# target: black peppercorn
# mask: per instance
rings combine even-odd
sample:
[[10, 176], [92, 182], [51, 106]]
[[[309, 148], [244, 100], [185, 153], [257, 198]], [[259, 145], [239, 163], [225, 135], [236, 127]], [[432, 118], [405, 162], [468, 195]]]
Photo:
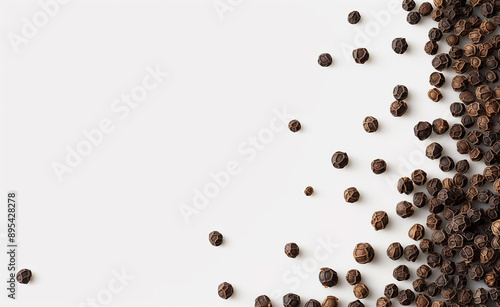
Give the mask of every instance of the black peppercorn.
[[353, 292], [355, 297], [359, 299], [362, 299], [367, 297], [369, 293], [369, 290], [367, 286], [361, 283], [357, 283], [353, 288]]
[[417, 260], [419, 253], [419, 251], [416, 245], [412, 244], [405, 247], [403, 251], [404, 256], [407, 261], [414, 262]]
[[398, 295], [398, 300], [401, 305], [405, 306], [409, 305], [414, 302], [415, 298], [415, 294], [411, 290], [407, 289], [403, 290], [401, 290]]
[[222, 282], [218, 287], [218, 295], [223, 299], [227, 299], [232, 296], [233, 292], [233, 288], [232, 285], [226, 282]]
[[440, 158], [439, 164], [439, 168], [444, 172], [448, 172], [454, 169], [455, 165], [453, 160], [451, 157], [447, 156], [444, 156]]
[[32, 271], [28, 269], [22, 269], [17, 273], [16, 278], [17, 281], [22, 284], [28, 284], [30, 281], [32, 277]]
[[372, 247], [369, 243], [358, 243], [355, 247], [353, 252], [353, 256], [357, 263], [364, 264], [371, 262], [373, 260], [374, 256], [374, 250]]
[[300, 129], [301, 131], [301, 125], [299, 121], [297, 120], [293, 120], [289, 122], [288, 126], [290, 130], [290, 131], [294, 132], [294, 133], [299, 131]]
[[353, 203], [358, 201], [360, 197], [360, 195], [358, 191], [355, 187], [349, 187], [351, 188], [347, 188], [344, 192], [344, 197], [345, 201], [349, 203]]
[[335, 286], [338, 282], [338, 276], [336, 272], [330, 268], [320, 268], [319, 279], [321, 284], [326, 288]]
[[271, 301], [269, 297], [265, 295], [260, 295], [262, 296], [258, 296], [255, 300], [255, 307], [272, 307], [272, 305]]
[[393, 272], [393, 276], [396, 280], [400, 281], [407, 280], [410, 278], [410, 272], [407, 266], [405, 265], [400, 265], [394, 269]]
[[359, 49], [355, 49], [352, 54], [354, 59], [356, 63], [361, 64], [363, 64], [367, 62], [369, 58], [369, 54], [367, 50], [368, 49], [362, 48], [357, 48]]
[[314, 192], [314, 191], [313, 187], [309, 186], [305, 188], [304, 193], [307, 196], [311, 196]]
[[447, 121], [441, 118], [437, 118], [439, 119], [435, 119], [432, 124], [432, 128], [435, 133], [439, 135], [443, 134], [449, 129], [449, 125]]
[[414, 224], [409, 230], [408, 235], [410, 238], [416, 241], [418, 241], [423, 238], [423, 237], [425, 234], [425, 228], [420, 224]]
[[[401, 54], [405, 53], [408, 47], [408, 46], [407, 42], [405, 38], [395, 38], [392, 42], [392, 48], [396, 54]], [[414, 15], [418, 14], [418, 18], [421, 15], [417, 13]], [[412, 19], [412, 23], [414, 20], [416, 19]], [[409, 15], [408, 15], [409, 17], [411, 16]]]
[[283, 303], [284, 307], [299, 307], [300, 305], [300, 296], [296, 294], [292, 293], [289, 293], [284, 296], [283, 297]]
[[424, 264], [425, 265], [422, 265], [418, 268], [417, 269], [416, 273], [418, 277], [425, 279], [430, 277], [432, 274], [432, 269], [428, 266]]
[[351, 285], [355, 285], [361, 282], [361, 274], [358, 270], [354, 269], [352, 269], [348, 271], [346, 275], [346, 281]]
[[285, 245], [284, 251], [287, 256], [291, 258], [296, 258], [299, 254], [299, 248], [297, 244], [295, 243], [289, 243]]
[[318, 64], [321, 66], [326, 67], [330, 66], [333, 62], [331, 55], [327, 53], [322, 53], [318, 58]]
[[348, 22], [351, 24], [356, 24], [360, 21], [361, 17], [360, 13], [357, 11], [353, 11], [348, 14]]
[[397, 100], [390, 104], [390, 113], [395, 117], [400, 117], [404, 115], [408, 109], [408, 107], [405, 101], [403, 100]]
[[371, 166], [372, 172], [376, 174], [381, 174], [385, 172], [387, 166], [385, 161], [381, 159], [377, 159], [373, 161], [372, 160]]
[[429, 159], [433, 160], [438, 158], [441, 156], [442, 152], [443, 149], [441, 145], [435, 142], [434, 142], [427, 146], [426, 151], [426, 155]]
[[338, 169], [342, 169], [343, 168], [347, 165], [349, 161], [347, 153], [339, 151], [338, 151], [334, 153], [331, 159], [331, 161], [334, 167]]
[[372, 133], [378, 130], [378, 120], [375, 118], [371, 116], [367, 116], [363, 121], [363, 127], [366, 132], [371, 133]]
[[407, 177], [403, 177], [399, 179], [397, 185], [397, 189], [400, 194], [404, 194], [403, 193], [408, 195], [412, 193], [414, 188], [411, 179]]
[[397, 286], [393, 283], [386, 285], [384, 289], [384, 294], [388, 299], [394, 298], [398, 296], [399, 290]]
[[380, 230], [385, 229], [388, 223], [389, 223], [389, 219], [387, 213], [384, 211], [377, 211], [373, 214], [372, 218], [371, 223], [374, 228], [376, 231]]
[[318, 301], [314, 299], [311, 299], [305, 303], [304, 307], [321, 307], [321, 303]]
[[412, 204], [406, 201], [400, 201], [396, 206], [396, 211], [397, 215], [403, 218], [407, 218], [413, 215], [415, 210]]
[[210, 243], [214, 246], [220, 246], [223, 242], [223, 236], [220, 232], [216, 231], [214, 231], [209, 234], [209, 239]]
[[414, 126], [414, 133], [417, 138], [422, 141], [423, 140], [427, 139], [431, 134], [432, 132], [432, 127], [430, 123], [429, 122], [421, 121]]

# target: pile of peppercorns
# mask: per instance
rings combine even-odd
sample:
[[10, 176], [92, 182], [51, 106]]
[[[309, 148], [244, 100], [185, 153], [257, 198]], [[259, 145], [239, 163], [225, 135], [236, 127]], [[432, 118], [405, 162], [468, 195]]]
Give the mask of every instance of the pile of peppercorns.
[[[414, 303], [419, 307], [443, 307], [500, 305], [500, 171], [500, 85], [497, 85], [500, 53], [500, 34], [493, 34], [500, 23], [500, 0], [433, 0], [433, 4], [426, 2], [422, 3], [417, 10], [415, 0], [403, 0], [402, 6], [408, 13], [407, 22], [412, 25], [418, 24], [422, 17], [428, 16], [439, 24], [428, 31], [429, 40], [422, 49], [428, 54], [434, 56], [431, 63], [435, 71], [429, 77], [429, 83], [432, 87], [428, 92], [428, 98], [437, 103], [444, 98], [440, 90], [446, 83], [443, 72], [451, 67], [456, 74], [451, 81], [451, 87], [458, 95], [461, 102], [450, 103], [450, 114], [462, 121], [451, 125], [444, 119], [438, 118], [431, 122], [421, 121], [414, 126], [414, 134], [421, 141], [427, 140], [433, 134], [442, 135], [448, 132], [451, 139], [456, 140], [456, 149], [459, 154], [468, 155], [471, 162], [484, 163], [485, 167], [482, 173], [467, 176], [470, 166], [467, 158], [456, 162], [451, 157], [443, 154], [444, 149], [438, 142], [432, 142], [426, 147], [425, 154], [429, 159], [438, 161], [440, 170], [446, 173], [455, 171], [454, 175], [444, 179], [428, 178], [424, 170], [418, 169], [398, 180], [396, 188], [399, 193], [413, 196], [413, 203], [402, 201], [396, 205], [396, 214], [404, 219], [413, 215], [416, 207], [422, 210], [428, 208], [429, 214], [425, 225], [415, 224], [409, 228], [408, 236], [419, 243], [403, 247], [397, 241], [388, 246], [386, 253], [390, 259], [397, 260], [404, 256], [407, 261], [416, 262], [420, 252], [427, 255], [427, 264], [422, 264], [416, 271], [417, 278], [412, 283], [413, 289], [400, 289], [393, 283], [386, 286], [383, 295], [376, 302], [377, 307], [392, 306], [391, 299], [396, 298], [400, 304], [405, 306]], [[350, 307], [365, 306], [360, 300], [369, 295], [369, 288], [361, 282], [361, 273], [357, 270], [349, 270], [346, 276], [347, 281], [352, 287], [356, 300], [349, 303]], [[405, 101], [408, 96], [408, 87], [398, 84], [393, 91], [395, 101], [390, 104], [390, 113], [395, 117], [402, 117], [409, 108]], [[375, 251], [369, 243], [358, 243], [353, 250], [354, 259], [362, 265], [373, 261]], [[319, 279], [323, 287], [332, 287], [338, 283], [337, 273], [330, 268], [320, 268]], [[373, 213], [371, 223], [375, 230], [385, 229], [390, 220], [384, 210]], [[335, 168], [342, 169], [348, 165], [349, 158], [346, 152], [336, 151], [330, 160]], [[336, 307], [339, 299], [329, 295], [322, 304], [313, 299], [306, 302], [305, 307]], [[399, 265], [393, 271], [393, 277], [398, 281], [409, 280], [411, 275], [407, 265]], [[362, 123], [367, 134], [378, 131], [379, 122], [374, 116], [367, 116]], [[404, 54], [408, 47], [407, 39], [399, 37], [392, 40], [392, 48], [396, 54]], [[352, 55], [355, 63], [364, 64], [369, 60], [369, 53], [364, 47], [353, 51]], [[344, 191], [345, 202], [352, 203], [358, 201], [361, 195], [354, 186]], [[296, 307], [300, 305], [300, 296], [290, 293], [283, 297], [283, 306]], [[371, 165], [372, 172], [379, 175], [386, 171], [387, 165], [383, 159], [375, 159]], [[294, 242], [285, 246], [286, 255], [295, 259], [300, 249]], [[323, 53], [318, 58], [319, 65], [327, 67], [333, 64], [331, 54]], [[224, 282], [219, 288], [219, 295], [225, 299], [232, 294], [232, 287]], [[264, 295], [255, 300], [255, 307], [272, 306], [270, 299]], [[348, 23], [357, 24], [361, 18], [360, 12], [355, 11], [348, 14]], [[294, 120], [288, 126], [293, 133], [301, 129], [300, 121]], [[449, 48], [448, 52], [438, 53], [443, 37]], [[315, 190], [309, 186], [304, 190], [305, 196], [311, 196]], [[426, 191], [414, 192], [414, 186], [423, 186]], [[427, 228], [431, 233], [430, 239], [423, 239]]]

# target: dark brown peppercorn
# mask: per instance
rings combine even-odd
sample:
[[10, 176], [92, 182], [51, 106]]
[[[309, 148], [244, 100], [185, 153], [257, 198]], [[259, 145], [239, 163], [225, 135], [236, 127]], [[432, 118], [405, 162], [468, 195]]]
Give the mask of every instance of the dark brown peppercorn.
[[459, 274], [468, 274], [469, 266], [465, 261], [461, 261], [456, 263], [456, 272]]
[[354, 296], [359, 299], [362, 299], [367, 297], [369, 293], [369, 290], [367, 286], [361, 283], [354, 285], [353, 290]]
[[351, 203], [357, 202], [359, 199], [360, 195], [358, 191], [355, 187], [349, 187], [351, 188], [347, 188], [344, 192], [344, 198], [346, 202]]
[[434, 245], [433, 242], [427, 239], [423, 239], [419, 244], [420, 249], [423, 253], [428, 254], [429, 254], [433, 253], [434, 249]]
[[320, 269], [319, 278], [320, 283], [326, 288], [335, 286], [338, 282], [338, 276], [336, 272], [330, 268], [325, 267]]
[[284, 251], [287, 256], [291, 258], [296, 258], [299, 254], [299, 248], [297, 244], [295, 243], [289, 243], [285, 245]]
[[380, 230], [385, 229], [388, 223], [389, 223], [389, 219], [387, 213], [384, 211], [377, 211], [373, 214], [372, 218], [371, 223], [374, 228], [376, 231]]
[[30, 281], [32, 277], [32, 271], [28, 269], [22, 269], [17, 273], [16, 278], [17, 281], [22, 284], [28, 284]]
[[418, 170], [413, 171], [411, 175], [411, 179], [415, 185], [419, 186], [424, 185], [427, 180], [427, 176], [426, 172], [420, 169], [416, 169]]
[[440, 158], [439, 167], [443, 172], [448, 172], [454, 169], [455, 165], [453, 160], [451, 157], [447, 156], [444, 156]]
[[377, 159], [373, 161], [372, 160], [371, 166], [372, 172], [376, 174], [381, 174], [385, 172], [387, 166], [385, 161], [381, 159]]
[[400, 265], [394, 269], [393, 272], [393, 276], [396, 280], [401, 281], [408, 280], [410, 277], [410, 272], [407, 266], [405, 265]]
[[449, 125], [447, 121], [441, 118], [437, 118], [439, 119], [435, 119], [432, 124], [432, 128], [435, 133], [439, 135], [443, 134], [449, 129]]
[[427, 205], [427, 195], [423, 192], [415, 192], [413, 198], [413, 205], [419, 208], [422, 208]]
[[364, 264], [371, 262], [373, 260], [375, 252], [371, 245], [368, 243], [358, 243], [355, 247], [353, 251], [353, 256], [357, 263]]
[[223, 299], [227, 299], [232, 296], [233, 292], [233, 288], [232, 285], [226, 282], [222, 282], [218, 287], [218, 295]]
[[[441, 289], [434, 281], [427, 286], [426, 292], [429, 296], [433, 297], [437, 296], [440, 292]], [[443, 301], [436, 301], [431, 305], [434, 307], [446, 307], [446, 306]], [[440, 302], [444, 303], [442, 304], [438, 303]]]
[[459, 140], [462, 139], [465, 135], [465, 128], [460, 124], [453, 124], [450, 129], [450, 137], [455, 140]]
[[[453, 180], [454, 184], [458, 187], [460, 188], [464, 188], [468, 183], [468, 179], [463, 173], [459, 172], [459, 173], [454, 175]], [[459, 169], [457, 166], [456, 168], [457, 172]]]
[[477, 102], [473, 102], [466, 107], [467, 114], [473, 117], [476, 117], [484, 114], [485, 113], [485, 109], [483, 105], [481, 103]]
[[403, 0], [402, 3], [402, 8], [406, 11], [412, 11], [415, 7], [416, 5], [414, 0]]
[[321, 303], [318, 301], [314, 299], [311, 299], [305, 303], [304, 307], [321, 307]]
[[410, 238], [416, 241], [422, 239], [425, 234], [425, 229], [422, 225], [418, 224], [414, 224], [409, 230], [408, 235]]
[[[475, 247], [468, 245], [463, 247], [459, 254], [460, 254], [460, 256], [465, 262], [469, 263], [473, 262], [476, 258], [477, 256], [477, 252]], [[469, 270], [469, 274], [470, 272], [472, 268], [470, 269]]]
[[445, 78], [443, 74], [439, 72], [432, 72], [429, 78], [429, 84], [433, 86], [439, 88], [443, 86], [445, 82]]
[[438, 9], [434, 9], [431, 13], [431, 19], [437, 22], [441, 20], [444, 16], [444, 14], [442, 10]]
[[365, 307], [365, 305], [359, 300], [355, 300], [357, 301], [353, 301], [348, 303], [348, 307]]
[[412, 244], [405, 247], [403, 251], [404, 256], [407, 261], [414, 262], [417, 260], [419, 253], [419, 251], [416, 245]]
[[419, 12], [409, 12], [407, 16], [407, 22], [411, 25], [415, 25], [419, 23], [421, 19], [421, 16]]
[[475, 94], [471, 91], [465, 91], [459, 94], [459, 99], [466, 104], [468, 104], [472, 103], [475, 99]]
[[447, 234], [442, 230], [436, 230], [432, 232], [431, 236], [431, 240], [432, 240], [434, 244], [439, 245], [445, 245], [447, 241]]
[[395, 117], [400, 117], [404, 115], [408, 109], [408, 107], [405, 101], [403, 100], [397, 100], [390, 104], [390, 113]]
[[441, 156], [442, 152], [443, 149], [441, 145], [435, 142], [434, 142], [427, 146], [426, 151], [426, 155], [429, 159], [433, 160], [438, 158]]
[[487, 291], [483, 288], [477, 288], [473, 295], [473, 300], [474, 304], [484, 304], [488, 302], [489, 296], [488, 291]]
[[442, 183], [439, 179], [435, 178], [434, 178], [430, 180], [429, 181], [426, 186], [427, 190], [431, 196], [436, 196], [442, 188]]
[[[458, 140], [456, 147], [457, 145], [457, 152], [461, 154], [468, 154], [471, 149], [471, 148], [470, 144], [467, 141], [461, 140], [459, 142]], [[462, 160], [465, 161], [467, 160]]]
[[449, 55], [445, 53], [441, 53], [441, 54], [436, 55], [432, 61], [433, 68], [439, 71], [441, 71], [445, 70], [451, 66], [452, 60]]
[[354, 59], [356, 63], [361, 64], [363, 64], [367, 62], [369, 58], [369, 54], [367, 50], [368, 49], [362, 48], [357, 48], [359, 49], [355, 49], [352, 54]]
[[455, 263], [449, 260], [445, 260], [442, 265], [440, 269], [440, 270], [443, 274], [450, 275], [451, 275], [455, 273]]
[[272, 305], [271, 301], [269, 297], [265, 295], [260, 295], [262, 296], [258, 296], [255, 300], [255, 307], [272, 307]]
[[455, 102], [450, 105], [450, 111], [453, 117], [459, 117], [465, 114], [466, 110], [466, 108], [464, 104], [463, 103]]
[[357, 11], [353, 11], [348, 14], [348, 22], [351, 24], [356, 24], [360, 21], [361, 17], [360, 13]]
[[210, 243], [214, 246], [220, 246], [223, 242], [223, 236], [220, 232], [216, 231], [214, 231], [209, 234], [209, 239]]
[[442, 221], [441, 217], [440, 216], [435, 214], [432, 214], [427, 217], [426, 225], [429, 229], [434, 230], [440, 229]]
[[290, 130], [290, 131], [294, 132], [294, 133], [299, 131], [300, 129], [301, 131], [301, 125], [299, 121], [297, 120], [293, 120], [289, 122], [288, 126]]
[[483, 150], [479, 147], [473, 147], [469, 152], [469, 156], [471, 160], [475, 162], [480, 161], [483, 157]]
[[442, 31], [437, 28], [431, 28], [428, 34], [428, 38], [432, 41], [437, 41], [441, 40], [442, 36]]
[[355, 285], [361, 282], [361, 274], [358, 270], [354, 269], [352, 269], [348, 271], [346, 275], [346, 281], [351, 285]]
[[440, 90], [436, 88], [434, 88], [428, 91], [428, 98], [433, 101], [436, 102], [440, 101], [443, 97], [443, 96]]
[[318, 58], [318, 64], [321, 66], [326, 67], [330, 66], [333, 62], [331, 55], [327, 53], [322, 53]]
[[372, 133], [378, 130], [378, 121], [375, 117], [369, 116], [367, 116], [363, 121], [363, 127], [366, 132], [371, 133]]
[[424, 51], [429, 55], [433, 55], [437, 54], [438, 50], [439, 50], [439, 46], [436, 41], [433, 41], [431, 40], [427, 42], [426, 43], [424, 46]]
[[299, 307], [300, 305], [300, 296], [296, 294], [292, 293], [289, 293], [284, 296], [283, 297], [283, 303], [284, 307]]
[[400, 243], [396, 242], [394, 242], [389, 245], [386, 252], [388, 257], [392, 260], [397, 260], [402, 257], [403, 253], [403, 249]]
[[[396, 54], [401, 54], [405, 53], [408, 47], [408, 46], [407, 42], [405, 38], [395, 38], [392, 42], [392, 48]], [[417, 13], [419, 17], [421, 16]]]
[[450, 302], [456, 299], [456, 289], [452, 287], [446, 286], [444, 286], [441, 291], [441, 297], [446, 301]]
[[432, 268], [440, 267], [442, 263], [442, 259], [443, 260], [441, 255], [436, 253], [430, 253], [427, 258], [427, 264]]
[[417, 269], [416, 273], [418, 277], [425, 279], [429, 278], [432, 274], [432, 269], [428, 266], [424, 264], [425, 265], [422, 265], [418, 268]]
[[426, 280], [419, 278], [421, 279], [416, 279], [412, 284], [413, 288], [415, 291], [416, 292], [424, 292], [426, 290], [427, 284]]
[[376, 307], [391, 307], [392, 305], [391, 300], [386, 297], [381, 297], [377, 299], [376, 303]]
[[[455, 76], [452, 80], [452, 84], [451, 85], [454, 91], [459, 92], [465, 91], [467, 89], [468, 85], [468, 80], [465, 76], [461, 75], [457, 75], [459, 76]], [[460, 58], [461, 56], [461, 54], [460, 54], [456, 56], [452, 56], [452, 58]], [[450, 52], [451, 53], [454, 49], [455, 48], [460, 48], [456, 46], [454, 46]]]
[[309, 186], [305, 188], [304, 192], [306, 196], [311, 196], [314, 192], [314, 191], [313, 187]]
[[397, 215], [403, 218], [407, 218], [413, 215], [415, 210], [412, 204], [406, 201], [400, 201], [396, 206], [396, 211]]
[[406, 289], [405, 290], [401, 290], [398, 295], [398, 300], [401, 305], [406, 306], [407, 306], [413, 303], [415, 299], [415, 295], [412, 290]]
[[349, 161], [347, 153], [339, 151], [338, 151], [334, 153], [331, 159], [331, 161], [334, 167], [338, 169], [342, 169], [343, 168], [347, 165]]
[[398, 296], [399, 290], [397, 286], [393, 283], [386, 285], [385, 289], [384, 290], [384, 295], [388, 298], [394, 298]]
[[449, 46], [455, 46], [460, 44], [460, 36], [459, 36], [455, 34], [451, 34], [446, 37], [446, 41]]
[[422, 141], [426, 139], [431, 135], [432, 131], [432, 127], [430, 123], [429, 122], [421, 121], [414, 126], [414, 133], [417, 138]]
[[430, 15], [433, 9], [432, 4], [428, 2], [424, 2], [420, 5], [419, 9], [419, 13], [423, 16], [427, 16]]
[[408, 195], [412, 193], [414, 188], [411, 179], [407, 177], [403, 177], [399, 179], [397, 185], [397, 189], [400, 194], [404, 194], [403, 193]]
[[338, 298], [334, 296], [327, 296], [323, 302], [322, 305], [322, 307], [337, 307], [338, 305]]
[[407, 98], [408, 96], [408, 89], [406, 86], [402, 85], [396, 85], [393, 90], [393, 95], [396, 100], [403, 100]]

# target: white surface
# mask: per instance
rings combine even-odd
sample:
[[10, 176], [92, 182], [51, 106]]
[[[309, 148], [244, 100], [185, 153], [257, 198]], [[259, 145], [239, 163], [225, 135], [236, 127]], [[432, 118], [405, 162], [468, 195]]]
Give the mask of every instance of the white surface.
[[[417, 26], [409, 26], [397, 0], [398, 11], [382, 26], [373, 14], [389, 9], [389, 1], [225, 1], [234, 7], [220, 19], [211, 1], [71, 1], [16, 53], [7, 39], [9, 32], [19, 33], [25, 17], [29, 19], [41, 9], [36, 1], [2, 1], [2, 130], [1, 194], [11, 189], [19, 192], [19, 266], [32, 268], [35, 278], [31, 285], [19, 286], [16, 303], [1, 296], [2, 306], [89, 306], [87, 299], [105, 295], [114, 272], [124, 270], [135, 278], [109, 301], [97, 306], [252, 306], [256, 296], [266, 293], [277, 307], [281, 305], [281, 294], [295, 291], [304, 301], [336, 294], [344, 306], [355, 298], [344, 277], [348, 269], [358, 268], [371, 291], [365, 306], [373, 306], [386, 284], [394, 281], [391, 269], [404, 263], [413, 271], [426, 260], [422, 253], [417, 263], [390, 261], [385, 255], [386, 246], [394, 241], [411, 244], [406, 232], [413, 223], [425, 223], [426, 210], [421, 210], [405, 221], [395, 215], [395, 203], [412, 196], [400, 196], [395, 189], [395, 180], [417, 168], [424, 168], [430, 176], [444, 177], [436, 163], [423, 157], [423, 148], [434, 140], [446, 145], [445, 152], [457, 160], [461, 159], [448, 136], [434, 136], [421, 143], [412, 135], [415, 122], [449, 115], [448, 106], [459, 97], [446, 87], [444, 100], [435, 104], [426, 97], [431, 58], [423, 52], [428, 29], [435, 24], [427, 17]], [[60, 183], [52, 170], [52, 163], [64, 161], [67, 146], [74, 147], [83, 140], [82, 130], [94, 129], [103, 118], [111, 119], [116, 128]], [[123, 120], [111, 108], [113, 101], [140, 84], [148, 66], [159, 66], [171, 75]], [[209, 173], [222, 171], [230, 161], [237, 161], [239, 173], [187, 224], [178, 211], [180, 204], [190, 205], [195, 191], [213, 182]], [[275, 111], [285, 109], [301, 122], [304, 129], [295, 135], [278, 124], [272, 140], [251, 157], [249, 142], [273, 122]], [[410, 89], [409, 112], [402, 118], [393, 118], [388, 111], [394, 85], [403, 83]], [[373, 264], [357, 265], [351, 251], [357, 242], [370, 242], [377, 252]], [[317, 278], [319, 267], [328, 266], [340, 273], [340, 285], [329, 289], [322, 288]], [[375, 210], [387, 210], [391, 222], [387, 230], [375, 232], [369, 222]], [[366, 47], [371, 55], [368, 64], [358, 66], [341, 48]], [[347, 151], [351, 162], [343, 171], [332, 168], [329, 157], [337, 150]], [[217, 297], [217, 285], [225, 280], [233, 284], [236, 294], [226, 302]], [[365, 133], [360, 122], [367, 114], [379, 118], [380, 130], [373, 134]], [[410, 47], [405, 55], [395, 55], [390, 46], [394, 37], [406, 37]], [[342, 191], [349, 186], [357, 186], [362, 196], [357, 204], [345, 204]], [[370, 162], [376, 158], [386, 159], [390, 169], [379, 177], [370, 172]], [[220, 230], [226, 238], [222, 247], [213, 248], [206, 237], [211, 230]], [[298, 242], [302, 254], [291, 260], [282, 253], [285, 243]], [[314, 256], [320, 239], [335, 243], [326, 257]], [[316, 64], [318, 54], [329, 51], [335, 63], [325, 69]], [[359, 9], [363, 19], [357, 26], [347, 23], [347, 13]], [[359, 44], [353, 42], [359, 31], [378, 31]], [[307, 199], [302, 189], [311, 184], [317, 192]], [[6, 255], [2, 252], [0, 270], [6, 277]], [[2, 214], [0, 233], [5, 233], [5, 218]], [[397, 284], [402, 288], [412, 287], [408, 282]], [[296, 266], [306, 273], [293, 273]], [[450, 125], [459, 121], [449, 117]]]

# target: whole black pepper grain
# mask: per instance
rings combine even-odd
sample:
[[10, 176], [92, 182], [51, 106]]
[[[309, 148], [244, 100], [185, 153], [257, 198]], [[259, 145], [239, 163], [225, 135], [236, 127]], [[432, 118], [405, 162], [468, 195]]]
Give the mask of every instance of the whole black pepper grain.
[[375, 159], [371, 164], [371, 169], [374, 174], [381, 174], [385, 172], [387, 167], [386, 163], [384, 160], [380, 159]]
[[375, 253], [373, 247], [368, 243], [357, 243], [353, 251], [353, 256], [357, 263], [364, 264], [371, 262], [373, 260]]
[[400, 201], [396, 206], [396, 211], [397, 215], [403, 218], [407, 218], [413, 215], [415, 211], [414, 207], [410, 202], [404, 201]]
[[291, 131], [295, 133], [296, 132], [300, 131], [301, 129], [301, 125], [299, 121], [297, 120], [293, 120], [289, 122], [288, 126], [290, 130]]
[[284, 251], [287, 256], [291, 258], [296, 258], [299, 254], [299, 248], [297, 244], [295, 243], [289, 243], [285, 245]]
[[299, 307], [300, 305], [300, 296], [296, 294], [292, 293], [289, 293], [283, 296], [283, 306], [286, 307]]
[[376, 231], [385, 229], [387, 226], [389, 222], [389, 219], [387, 213], [384, 211], [376, 211], [372, 216], [371, 223], [374, 228]]
[[353, 287], [353, 292], [354, 296], [358, 299], [362, 299], [366, 298], [369, 294], [369, 290], [367, 286], [365, 284], [359, 283]]
[[354, 269], [352, 269], [348, 271], [346, 275], [346, 281], [351, 285], [355, 285], [361, 282], [361, 274], [358, 270]]
[[226, 282], [222, 282], [218, 287], [218, 295], [223, 299], [227, 299], [232, 296], [233, 292], [233, 288], [231, 284]]
[[[408, 44], [405, 38], [401, 38], [401, 37], [399, 38], [395, 38], [392, 42], [392, 48], [396, 54], [401, 54], [405, 53], [408, 47]], [[419, 15], [417, 16], [420, 17], [420, 15], [421, 14], [415, 13]], [[412, 23], [414, 20], [415, 19], [412, 19]], [[409, 15], [408, 15], [409, 17], [411, 16]]]
[[417, 123], [414, 128], [414, 133], [417, 138], [422, 141], [426, 139], [431, 135], [432, 131], [432, 127], [430, 123], [425, 121], [421, 121]]
[[384, 296], [390, 299], [398, 296], [399, 290], [396, 284], [392, 283], [387, 285], [386, 285], [384, 289]]
[[352, 53], [352, 55], [356, 63], [361, 64], [363, 64], [367, 62], [369, 58], [369, 54], [367, 49], [365, 48], [357, 48], [359, 49], [355, 49]]
[[320, 269], [319, 278], [320, 283], [326, 288], [335, 286], [338, 282], [338, 277], [337, 272], [329, 268], [324, 267]]
[[328, 53], [324, 53], [320, 55], [319, 54], [318, 60], [318, 64], [323, 67], [327, 67], [331, 65], [333, 62], [333, 60], [330, 54]]
[[360, 197], [360, 193], [358, 191], [355, 187], [349, 187], [351, 188], [347, 188], [344, 192], [344, 197], [345, 201], [349, 203], [353, 203], [358, 201]]
[[314, 192], [314, 191], [313, 187], [309, 186], [305, 188], [304, 193], [307, 196], [311, 196]]
[[447, 121], [441, 118], [438, 118], [434, 120], [432, 124], [432, 129], [435, 133], [439, 135], [443, 134], [449, 129], [449, 125]]
[[414, 262], [418, 259], [419, 251], [417, 246], [413, 244], [406, 246], [403, 251], [404, 256], [407, 261]]
[[265, 295], [260, 295], [262, 296], [258, 296], [255, 300], [255, 302], [254, 306], [257, 307], [272, 307], [272, 305], [271, 301], [269, 297]]
[[412, 193], [414, 188], [411, 179], [407, 177], [403, 177], [399, 179], [397, 185], [397, 189], [400, 194], [406, 194], [408, 195]]
[[19, 283], [24, 284], [28, 284], [30, 281], [32, 277], [32, 271], [29, 269], [21, 269], [16, 275], [16, 279]]
[[348, 165], [349, 159], [347, 153], [339, 151], [338, 151], [334, 153], [331, 159], [331, 161], [334, 167], [338, 169], [341, 169]]
[[410, 273], [409, 268], [405, 265], [400, 265], [393, 270], [393, 276], [396, 280], [401, 281], [408, 280], [410, 277]]
[[371, 133], [376, 132], [378, 129], [378, 121], [375, 117], [369, 116], [368, 116], [364, 118], [363, 123], [363, 127], [366, 132]]
[[403, 100], [397, 100], [390, 104], [390, 113], [395, 117], [400, 117], [404, 115], [407, 112], [408, 108], [408, 107], [405, 101]]
[[220, 232], [216, 231], [214, 231], [209, 234], [209, 239], [210, 243], [214, 246], [220, 246], [223, 242], [223, 236]]
[[353, 11], [348, 14], [348, 22], [351, 24], [356, 24], [360, 21], [361, 17], [360, 13], [357, 11]]
[[304, 307], [321, 307], [321, 303], [318, 301], [314, 299], [311, 299], [305, 303]]
[[415, 299], [415, 295], [412, 290], [406, 289], [405, 290], [401, 290], [398, 295], [398, 300], [401, 305], [406, 306], [407, 306], [413, 303]]
[[409, 12], [407, 16], [407, 22], [411, 25], [415, 25], [419, 23], [421, 19], [421, 16], [419, 12], [412, 11], [414, 12]]
[[389, 245], [386, 252], [387, 256], [392, 260], [397, 260], [401, 258], [403, 254], [403, 249], [400, 243], [396, 242], [394, 242]]

